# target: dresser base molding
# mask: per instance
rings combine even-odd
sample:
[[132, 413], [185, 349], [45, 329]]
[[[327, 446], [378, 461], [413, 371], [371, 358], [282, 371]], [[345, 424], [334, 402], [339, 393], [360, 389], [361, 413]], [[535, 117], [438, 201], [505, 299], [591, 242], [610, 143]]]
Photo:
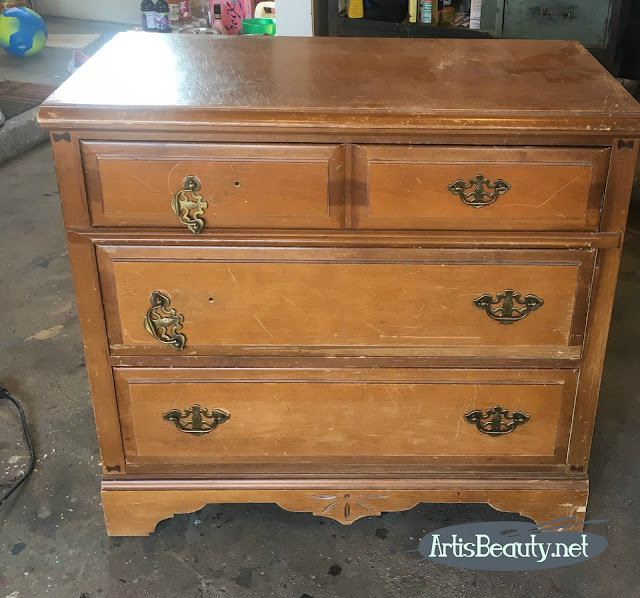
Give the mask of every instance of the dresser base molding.
[[310, 480], [282, 480], [278, 485], [271, 481], [258, 482], [246, 480], [222, 484], [205, 480], [168, 480], [104, 481], [102, 485], [102, 500], [108, 534], [112, 536], [143, 536], [153, 533], [158, 523], [177, 514], [192, 513], [211, 503], [275, 503], [285, 510], [295, 512], [310, 512], [315, 515], [331, 518], [346, 526], [363, 517], [379, 515], [383, 512], [409, 510], [421, 502], [436, 503], [486, 503], [497, 510], [518, 513], [540, 525], [556, 519], [574, 518], [570, 529], [581, 530], [585, 518], [588, 495], [588, 480], [548, 480], [500, 479], [498, 488], [495, 480], [466, 478], [407, 481], [400, 481], [404, 489], [394, 480], [346, 480], [340, 481]]

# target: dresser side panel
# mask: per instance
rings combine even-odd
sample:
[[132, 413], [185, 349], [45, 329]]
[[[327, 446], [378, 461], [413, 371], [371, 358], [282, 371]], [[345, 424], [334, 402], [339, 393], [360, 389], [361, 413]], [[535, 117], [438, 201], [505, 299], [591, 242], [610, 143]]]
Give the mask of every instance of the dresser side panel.
[[[85, 355], [104, 472], [112, 474], [124, 473], [125, 465], [112, 372], [109, 362], [109, 353], [100, 285], [94, 246], [87, 238], [68, 232], [67, 242], [83, 339]], [[63, 134], [57, 139], [52, 135], [54, 157], [63, 211], [65, 227], [88, 225], [89, 221], [78, 141], [75, 136]]]
[[[616, 287], [622, 248], [598, 249], [589, 309], [583, 357], [583, 364], [580, 376], [568, 455], [568, 472], [585, 473], [588, 464], [610, 322]], [[625, 227], [638, 152], [638, 140], [620, 140], [613, 146], [603, 207], [602, 228], [605, 232], [617, 232], [622, 235]]]

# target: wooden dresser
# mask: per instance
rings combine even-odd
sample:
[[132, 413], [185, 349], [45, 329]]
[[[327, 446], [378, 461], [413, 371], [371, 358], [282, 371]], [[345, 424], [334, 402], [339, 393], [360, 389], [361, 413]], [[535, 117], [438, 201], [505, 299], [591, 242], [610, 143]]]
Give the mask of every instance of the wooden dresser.
[[145, 535], [161, 520], [217, 502], [275, 503], [290, 511], [310, 512], [349, 524], [361, 517], [410, 508], [420, 502], [481, 502], [543, 522], [569, 516], [584, 521], [588, 492], [587, 467], [610, 316], [640, 132], [640, 107], [582, 46], [574, 42], [551, 41], [244, 38], [227, 39], [130, 33], [117, 36], [43, 105], [39, 122], [51, 132], [103, 463], [102, 497], [109, 535]]

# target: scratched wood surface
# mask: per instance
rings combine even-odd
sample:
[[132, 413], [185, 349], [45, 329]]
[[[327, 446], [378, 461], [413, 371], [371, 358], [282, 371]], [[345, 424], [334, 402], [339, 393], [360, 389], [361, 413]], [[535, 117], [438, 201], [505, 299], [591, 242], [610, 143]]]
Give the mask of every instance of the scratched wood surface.
[[[609, 156], [609, 149], [555, 148], [445, 147], [403, 146], [398, 147], [357, 145], [355, 149], [353, 180], [353, 224], [354, 228], [476, 230], [597, 230]], [[459, 196], [451, 193], [449, 185], [460, 179], [467, 185], [479, 174], [488, 179], [491, 185], [499, 178], [510, 185], [510, 189], [491, 204], [477, 208], [465, 204]], [[492, 193], [491, 189], [483, 184], [483, 192]], [[475, 191], [473, 186], [464, 193]]]
[[[530, 355], [539, 347], [544, 351], [562, 352], [581, 344], [581, 334], [572, 339], [572, 329], [583, 327], [593, 252], [501, 252], [411, 251], [384, 252], [286, 251], [228, 251], [209, 248], [135, 249], [100, 247], [99, 252], [110, 340], [115, 353], [127, 348], [139, 354], [162, 354], [174, 350], [156, 341], [143, 326], [144, 315], [150, 308], [150, 294], [157, 289], [170, 298], [172, 307], [185, 318], [182, 332], [187, 338], [185, 353], [198, 354], [221, 351], [227, 354], [256, 348], [299, 347], [297, 354], [304, 354], [304, 347], [356, 347], [365, 352], [373, 347], [478, 347], [481, 352], [506, 349], [512, 354], [523, 351]], [[502, 293], [507, 289], [541, 298], [545, 304], [522, 320], [509, 325], [500, 324], [472, 303], [481, 295]]]
[[[196, 177], [202, 188], [197, 192], [207, 204], [204, 215], [205, 231], [222, 227], [325, 228], [341, 227], [344, 223], [344, 147], [335, 145], [288, 145], [154, 144], [136, 143], [124, 144], [84, 142], [82, 148], [92, 222], [96, 226], [168, 227], [184, 229], [170, 205], [174, 195], [184, 187], [184, 179], [189, 176]], [[186, 199], [194, 199], [190, 193]]]
[[540, 525], [553, 521], [562, 520], [563, 528], [580, 531], [585, 518], [588, 490], [587, 481], [560, 484], [556, 481], [546, 480], [531, 483], [525, 480], [517, 482], [502, 482], [502, 488], [496, 489], [494, 480], [470, 479], [458, 481], [425, 481], [422, 488], [407, 490], [384, 485], [385, 479], [376, 484], [368, 480], [352, 486], [322, 484], [312, 489], [258, 489], [249, 491], [241, 488], [214, 488], [198, 487], [191, 481], [173, 489], [161, 488], [149, 481], [130, 485], [114, 482], [103, 482], [102, 496], [108, 535], [148, 535], [154, 531], [158, 522], [179, 513], [195, 512], [209, 503], [275, 503], [287, 510], [295, 512], [308, 512], [333, 519], [347, 526], [360, 518], [378, 515], [384, 512], [410, 509], [420, 502], [449, 503], [488, 503], [500, 511], [519, 512]]
[[[358, 459], [364, 472], [368, 463], [408, 461], [418, 463], [429, 457], [465, 456], [480, 464], [494, 461], [496, 456], [517, 463], [519, 457], [536, 457], [542, 462], [561, 462], [566, 454], [568, 427], [575, 390], [575, 370], [548, 371], [456, 370], [373, 370], [277, 371], [244, 370], [232, 372], [202, 369], [168, 371], [119, 369], [116, 375], [126, 460], [138, 463], [210, 463], [219, 461], [247, 463], [310, 462], [338, 463]], [[173, 409], [182, 410], [195, 404], [210, 410], [223, 409], [232, 417], [208, 434], [197, 436], [179, 431], [173, 423], [165, 421], [162, 415]], [[469, 411], [489, 409], [498, 404], [512, 412], [518, 410], [530, 415], [530, 421], [502, 437], [489, 437], [463, 418]]]
[[[640, 133], [640, 107], [582, 46], [574, 42], [513, 40], [225, 39], [135, 33], [119, 35], [45, 102], [38, 118], [51, 131], [103, 463], [103, 502], [110, 534], [148, 534], [160, 519], [216, 502], [274, 502], [288, 509], [326, 515], [349, 525], [356, 517], [409, 508], [420, 501], [483, 502], [542, 521], [569, 515], [585, 518], [588, 483], [587, 468], [608, 329]], [[162, 290], [183, 318], [187, 346], [181, 354], [157, 342], [142, 326], [152, 290]], [[504, 327], [471, 304], [476, 295], [508, 290], [540, 296], [546, 303], [520, 322]], [[179, 227], [169, 203], [187, 175], [199, 176], [212, 209], [201, 236]], [[529, 412], [532, 420], [508, 436], [490, 439], [459, 417], [476, 402]], [[197, 399], [204, 407], [229, 409], [232, 418], [208, 436], [190, 438], [162, 419], [162, 410], [189, 407]], [[490, 206], [474, 210], [447, 190], [447, 186], [478, 175], [505, 179], [512, 187]], [[164, 55], [162, 71], [146, 68]]]
[[[522, 131], [535, 123], [539, 129], [624, 132], [640, 131], [638, 104], [580, 43], [569, 41], [505, 40], [294, 38], [229, 37], [213, 40], [195, 36], [160, 36], [135, 32], [121, 34], [94, 56], [89, 64], [61, 86], [43, 106], [39, 118], [48, 127], [65, 122], [66, 126], [161, 129], [204, 129], [212, 125], [237, 130], [255, 123], [269, 126], [276, 122], [299, 128], [312, 124], [339, 129], [397, 127], [409, 130], [417, 127]], [[164, 55], [162, 76], [148, 66]]]

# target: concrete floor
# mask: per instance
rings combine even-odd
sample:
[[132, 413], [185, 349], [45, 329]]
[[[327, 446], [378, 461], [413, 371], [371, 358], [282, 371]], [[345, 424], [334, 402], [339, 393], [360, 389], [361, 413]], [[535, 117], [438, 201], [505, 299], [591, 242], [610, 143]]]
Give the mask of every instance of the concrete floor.
[[[73, 54], [73, 49], [47, 46], [35, 56], [27, 57], [17, 57], [0, 50], [0, 79], [55, 85], [60, 85], [69, 75], [67, 66]], [[131, 28], [132, 26], [94, 21], [87, 21], [49, 17], [45, 18], [48, 34], [101, 34], [100, 38], [82, 50], [90, 56], [117, 33]]]
[[[476, 520], [514, 519], [513, 515], [499, 513], [484, 505], [420, 505], [410, 511], [360, 520], [349, 527], [307, 514], [288, 513], [273, 505], [211, 505], [192, 515], [179, 515], [160, 524], [155, 534], [147, 538], [109, 538], [105, 534], [99, 495], [99, 457], [50, 147], [44, 146], [0, 168], [0, 306], [0, 382], [25, 404], [38, 456], [36, 471], [25, 487], [0, 508], [4, 524], [0, 536], [0, 597], [13, 598], [181, 597], [400, 598], [471, 596], [482, 597], [640, 597], [638, 497], [640, 490], [640, 378], [638, 374], [640, 323], [637, 313], [640, 290], [640, 204], [636, 203], [626, 244], [610, 338], [591, 463], [592, 492], [588, 517], [609, 520], [609, 524], [592, 526], [590, 530], [608, 536], [609, 547], [597, 560], [563, 569], [531, 573], [486, 573], [454, 569], [428, 562], [409, 566], [420, 536], [442, 526]], [[10, 437], [0, 427], [0, 439]]]
[[[0, 80], [7, 80], [54, 85], [59, 85], [70, 76], [68, 65], [74, 54], [74, 49], [69, 47], [55, 47], [49, 44], [69, 44], [91, 56], [119, 31], [131, 28], [127, 25], [46, 17], [46, 22], [49, 34], [48, 44], [39, 54], [29, 57], [15, 57], [0, 49]], [[4, 126], [0, 126], [0, 164], [18, 156], [46, 140], [48, 135], [39, 128], [36, 121], [38, 108], [34, 108], [10, 119]], [[89, 39], [78, 40], [77, 35], [100, 36], [89, 44]], [[69, 34], [77, 36], [70, 40]]]

